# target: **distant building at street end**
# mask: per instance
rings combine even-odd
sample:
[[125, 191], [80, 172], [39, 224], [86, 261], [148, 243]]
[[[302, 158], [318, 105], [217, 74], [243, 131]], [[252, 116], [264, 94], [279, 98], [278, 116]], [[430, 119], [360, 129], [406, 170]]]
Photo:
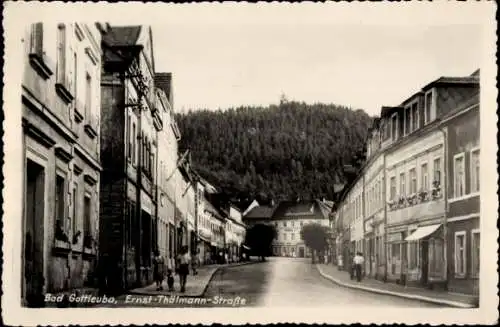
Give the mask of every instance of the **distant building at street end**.
[[274, 207], [268, 206], [259, 206], [255, 207], [246, 214], [243, 220], [249, 227], [256, 224], [269, 224], [275, 227], [277, 235], [272, 245], [273, 251], [273, 255], [278, 256], [301, 257], [310, 257], [311, 251], [305, 245], [300, 234], [302, 226], [315, 223], [328, 227], [329, 225], [329, 214], [331, 211], [331, 202], [318, 200], [306, 201], [283, 201]]

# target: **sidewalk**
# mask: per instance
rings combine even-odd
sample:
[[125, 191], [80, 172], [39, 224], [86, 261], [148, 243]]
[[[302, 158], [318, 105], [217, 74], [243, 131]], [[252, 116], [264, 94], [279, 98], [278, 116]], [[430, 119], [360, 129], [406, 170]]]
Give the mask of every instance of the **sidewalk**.
[[319, 273], [325, 278], [341, 286], [387, 295], [416, 300], [442, 305], [460, 308], [478, 308], [478, 297], [471, 295], [452, 293], [441, 291], [435, 291], [423, 288], [411, 287], [407, 287], [393, 283], [387, 283], [371, 278], [366, 278], [359, 282], [350, 279], [349, 273], [345, 271], [339, 271], [337, 267], [331, 264], [316, 264]]
[[198, 274], [193, 276], [191, 272], [187, 277], [186, 288], [184, 293], [180, 292], [179, 276], [174, 274], [174, 291], [169, 293], [166, 279], [162, 282], [163, 290], [159, 291], [156, 290], [156, 282], [150, 285], [145, 287], [129, 290], [128, 293], [138, 295], [176, 295], [184, 297], [199, 297], [203, 295], [212, 277], [218, 269], [226, 267], [234, 267], [249, 264], [256, 263], [259, 261], [248, 261], [244, 262], [227, 264], [222, 264], [206, 265], [198, 268]]

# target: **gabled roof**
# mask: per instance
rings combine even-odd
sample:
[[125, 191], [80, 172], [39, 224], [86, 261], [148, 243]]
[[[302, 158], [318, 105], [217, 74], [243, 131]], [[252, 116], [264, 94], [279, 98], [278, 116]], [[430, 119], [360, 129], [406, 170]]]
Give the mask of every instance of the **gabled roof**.
[[422, 88], [424, 91], [438, 85], [462, 85], [467, 86], [478, 85], [479, 83], [479, 75], [478, 71], [476, 75], [475, 75], [463, 77], [441, 77], [431, 82]]
[[276, 208], [274, 205], [274, 207], [268, 206], [258, 206], [256, 207], [255, 207], [242, 218], [245, 219], [271, 219]]
[[273, 215], [272, 219], [281, 219], [302, 218], [309, 217], [312, 219], [323, 219], [328, 218], [328, 215], [325, 215], [318, 202], [318, 200], [313, 200], [311, 201], [283, 201], [279, 203]]
[[137, 26], [113, 26], [103, 37], [103, 41], [107, 43], [108, 45], [113, 46], [127, 46], [136, 45], [141, 31], [141, 25]]

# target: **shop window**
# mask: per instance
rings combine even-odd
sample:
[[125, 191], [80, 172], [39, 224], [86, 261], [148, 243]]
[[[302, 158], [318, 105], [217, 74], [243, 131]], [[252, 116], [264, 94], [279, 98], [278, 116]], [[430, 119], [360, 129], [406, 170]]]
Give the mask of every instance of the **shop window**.
[[465, 232], [455, 232], [455, 247], [454, 251], [455, 263], [455, 275], [458, 277], [465, 277], [466, 271], [466, 236]]

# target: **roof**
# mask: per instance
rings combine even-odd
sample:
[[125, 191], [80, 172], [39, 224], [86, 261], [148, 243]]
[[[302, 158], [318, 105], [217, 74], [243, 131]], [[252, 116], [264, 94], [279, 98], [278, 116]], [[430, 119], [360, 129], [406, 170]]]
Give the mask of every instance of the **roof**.
[[403, 108], [398, 106], [393, 107], [389, 106], [382, 106], [381, 111], [381, 115], [380, 113], [381, 118], [384, 117], [390, 116], [391, 115], [399, 110], [400, 110]]
[[223, 219], [223, 217], [221, 213], [209, 200], [205, 198], [204, 204], [205, 210], [209, 211], [210, 212], [216, 216], [217, 218], [222, 219]]
[[276, 206], [273, 207], [269, 206], [256, 206], [242, 218], [245, 219], [271, 219], [276, 208]]
[[472, 76], [460, 77], [441, 77], [431, 82], [422, 88], [424, 91], [438, 85], [447, 85], [451, 84], [456, 85], [462, 85], [466, 86], [475, 85], [479, 84], [479, 72], [475, 72]]
[[273, 215], [272, 219], [275, 220], [281, 219], [302, 218], [308, 216], [313, 219], [323, 219], [328, 218], [328, 214], [325, 215], [325, 209], [319, 205], [320, 200], [314, 200], [312, 201], [283, 201], [279, 203]]
[[113, 26], [103, 37], [103, 41], [107, 43], [108, 45], [113, 46], [127, 46], [136, 45], [141, 31], [141, 25], [137, 26]]
[[317, 200], [317, 203], [319, 208], [321, 212], [324, 217], [328, 217], [331, 211], [332, 211], [333, 203], [332, 201], [327, 201], [332, 203], [328, 203], [321, 201]]

